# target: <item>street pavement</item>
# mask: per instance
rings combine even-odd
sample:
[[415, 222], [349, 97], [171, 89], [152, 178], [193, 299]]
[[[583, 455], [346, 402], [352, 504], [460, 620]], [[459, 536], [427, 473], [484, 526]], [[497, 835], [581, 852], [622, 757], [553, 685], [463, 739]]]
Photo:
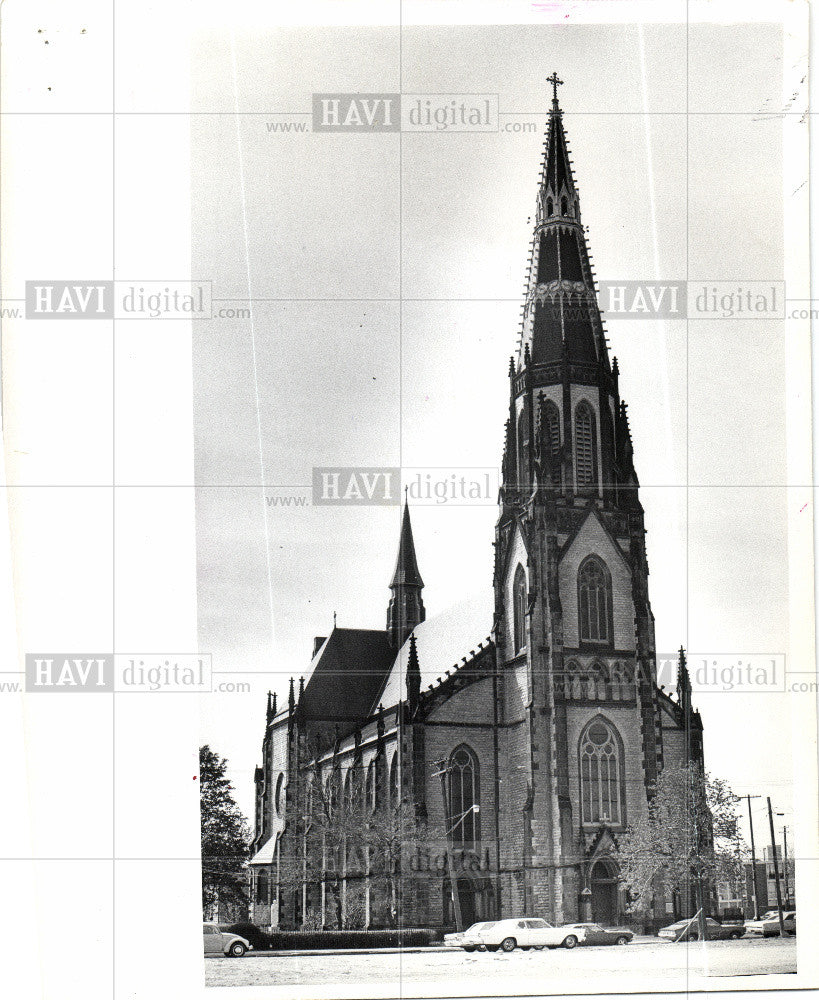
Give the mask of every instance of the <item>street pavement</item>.
[[766, 977], [760, 980], [743, 979], [742, 988], [784, 989], [789, 987], [788, 976], [796, 971], [796, 940], [773, 938], [686, 944], [675, 944], [652, 940], [621, 947], [582, 947], [572, 950], [557, 949], [540, 952], [467, 953], [449, 948], [362, 953], [247, 955], [239, 959], [221, 958], [205, 962], [206, 986], [265, 986], [263, 995], [253, 989], [253, 996], [276, 998], [304, 996], [307, 987], [311, 998], [382, 997], [481, 996], [493, 997], [547, 994], [636, 992], [641, 990], [666, 992], [726, 988], [719, 980], [728, 976]]

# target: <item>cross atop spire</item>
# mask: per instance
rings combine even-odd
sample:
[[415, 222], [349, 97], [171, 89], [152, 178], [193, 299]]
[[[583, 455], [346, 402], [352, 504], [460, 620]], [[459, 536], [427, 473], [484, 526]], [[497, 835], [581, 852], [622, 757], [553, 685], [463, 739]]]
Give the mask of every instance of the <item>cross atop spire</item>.
[[557, 106], [557, 87], [565, 82], [559, 79], [555, 71], [551, 76], [547, 78], [547, 82], [552, 84], [553, 90], [553, 105]]

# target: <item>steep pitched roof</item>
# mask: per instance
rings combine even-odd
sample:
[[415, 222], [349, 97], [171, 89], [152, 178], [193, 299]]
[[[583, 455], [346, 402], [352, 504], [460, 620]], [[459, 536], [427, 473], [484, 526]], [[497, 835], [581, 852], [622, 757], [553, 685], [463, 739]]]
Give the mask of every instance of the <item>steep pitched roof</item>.
[[341, 722], [361, 719], [369, 715], [370, 708], [376, 695], [383, 687], [395, 655], [385, 630], [335, 628], [313, 657], [303, 697], [299, 699], [299, 711], [308, 719], [318, 719]]
[[[478, 648], [479, 643], [486, 640], [492, 626], [494, 599], [492, 589], [487, 589], [416, 626], [414, 633], [418, 664], [420, 669], [422, 693], [430, 684], [435, 685], [456, 662]], [[374, 714], [380, 704], [389, 709], [406, 699], [406, 676], [412, 642], [408, 638], [398, 652], [382, 687], [377, 693], [370, 707], [370, 714]]]

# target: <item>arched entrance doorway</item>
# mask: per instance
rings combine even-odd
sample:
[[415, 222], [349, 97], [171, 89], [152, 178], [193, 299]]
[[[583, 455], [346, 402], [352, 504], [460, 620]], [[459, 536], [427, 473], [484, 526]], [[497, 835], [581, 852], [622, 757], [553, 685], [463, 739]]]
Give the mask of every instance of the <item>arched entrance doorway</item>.
[[598, 860], [592, 867], [590, 875], [591, 903], [591, 917], [593, 921], [606, 925], [616, 925], [619, 921], [619, 883], [617, 865], [611, 860]]
[[[457, 878], [458, 894], [463, 927], [467, 928], [476, 922], [494, 918], [494, 897], [489, 880], [484, 878], [476, 878], [462, 875]], [[446, 879], [443, 886], [444, 906], [444, 921], [447, 926], [455, 926], [455, 914], [450, 880]]]

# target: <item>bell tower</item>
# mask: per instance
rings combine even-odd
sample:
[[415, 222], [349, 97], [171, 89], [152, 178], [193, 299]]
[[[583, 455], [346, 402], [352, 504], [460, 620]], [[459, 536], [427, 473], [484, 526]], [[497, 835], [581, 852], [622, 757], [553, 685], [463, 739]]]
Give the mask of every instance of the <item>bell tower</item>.
[[[495, 548], [495, 620], [499, 667], [504, 680], [504, 710], [513, 757], [521, 762], [519, 779], [505, 784], [506, 814], [524, 816], [519, 904], [529, 913], [565, 920], [589, 919], [590, 872], [615, 837], [645, 809], [662, 762], [653, 620], [648, 598], [645, 532], [625, 403], [620, 398], [618, 365], [610, 360], [557, 88], [563, 82], [553, 73], [551, 106], [538, 191], [519, 345], [509, 367], [510, 392]], [[603, 792], [598, 757], [612, 767]]]

